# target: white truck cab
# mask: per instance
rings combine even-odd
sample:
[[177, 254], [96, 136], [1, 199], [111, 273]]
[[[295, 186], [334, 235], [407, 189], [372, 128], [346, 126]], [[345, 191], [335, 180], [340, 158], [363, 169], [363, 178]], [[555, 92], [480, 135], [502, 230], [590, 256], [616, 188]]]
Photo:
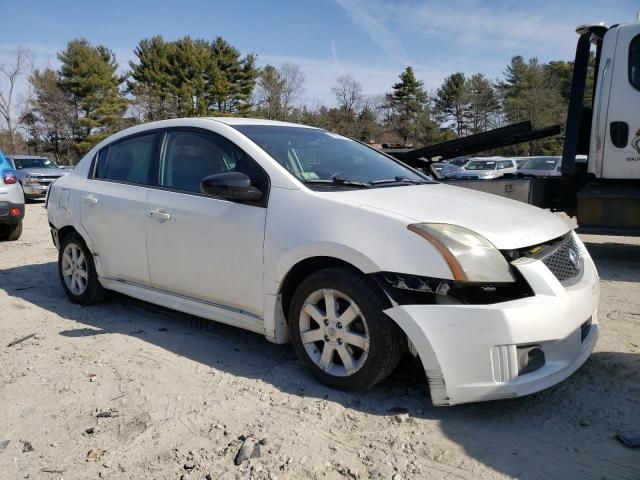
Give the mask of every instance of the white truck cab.
[[593, 119], [589, 152], [588, 172], [602, 179], [640, 179], [640, 20], [614, 26], [608, 29], [601, 38], [597, 36], [596, 42], [601, 42], [601, 51], [599, 59], [598, 81], [594, 99]]

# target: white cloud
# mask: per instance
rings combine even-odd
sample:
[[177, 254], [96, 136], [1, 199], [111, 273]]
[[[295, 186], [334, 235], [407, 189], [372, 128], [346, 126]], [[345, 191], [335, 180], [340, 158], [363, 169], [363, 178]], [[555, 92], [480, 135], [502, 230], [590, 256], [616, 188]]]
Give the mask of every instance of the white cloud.
[[384, 24], [383, 20], [375, 15], [382, 10], [378, 8], [369, 8], [372, 3], [359, 0], [336, 0], [338, 4], [348, 12], [355, 23], [366, 31], [373, 42], [377, 44], [389, 57], [401, 63], [406, 63], [407, 54], [399, 38], [388, 28]]
[[337, 64], [339, 61], [337, 50], [337, 48], [335, 40], [332, 40], [330, 45], [331, 47], [331, 51], [333, 62]]

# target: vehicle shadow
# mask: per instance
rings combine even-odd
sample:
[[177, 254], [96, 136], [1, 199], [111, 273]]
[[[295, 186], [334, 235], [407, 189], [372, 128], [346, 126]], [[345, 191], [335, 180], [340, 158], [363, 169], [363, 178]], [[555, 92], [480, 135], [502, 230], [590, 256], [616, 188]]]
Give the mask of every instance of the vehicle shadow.
[[619, 243], [606, 243], [584, 242], [598, 270], [599, 275], [603, 280], [630, 282], [640, 282], [640, 245]]
[[[640, 479], [640, 464], [636, 452], [621, 445], [612, 437], [620, 431], [640, 432], [640, 413], [637, 404], [640, 393], [640, 355], [609, 352], [596, 352], [579, 371], [566, 381], [544, 392], [517, 399], [441, 408], [431, 406], [425, 375], [418, 363], [406, 358], [398, 370], [384, 382], [365, 392], [347, 393], [335, 391], [318, 384], [303, 368], [288, 345], [274, 345], [259, 335], [170, 310], [115, 294], [105, 303], [90, 307], [77, 306], [67, 300], [58, 281], [56, 263], [21, 265], [0, 272], [0, 287], [10, 295], [38, 306], [63, 318], [79, 322], [78, 328], [62, 330], [59, 335], [72, 339], [109, 334], [133, 336], [204, 365], [241, 377], [263, 380], [286, 394], [329, 400], [354, 410], [381, 417], [407, 410], [417, 430], [423, 420], [436, 420], [436, 429], [461, 447], [475, 460], [502, 474], [523, 479], [553, 478]], [[446, 462], [446, 448], [441, 452], [423, 451], [424, 462]]]

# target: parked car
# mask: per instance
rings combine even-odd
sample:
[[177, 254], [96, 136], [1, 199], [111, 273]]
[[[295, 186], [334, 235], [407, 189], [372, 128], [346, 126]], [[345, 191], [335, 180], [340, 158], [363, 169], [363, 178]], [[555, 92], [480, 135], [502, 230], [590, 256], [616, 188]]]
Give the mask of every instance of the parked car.
[[44, 197], [50, 184], [59, 178], [71, 172], [68, 170], [62, 169], [53, 161], [45, 157], [31, 156], [16, 156], [9, 156], [8, 159], [17, 173], [18, 180], [23, 190], [26, 199], [32, 199]]
[[498, 178], [508, 174], [515, 174], [517, 170], [517, 164], [515, 160], [501, 157], [485, 157], [481, 158], [473, 158], [468, 161], [460, 171], [448, 176], [449, 178], [472, 179], [482, 179], [486, 180]]
[[420, 359], [428, 378], [433, 403], [443, 405], [519, 396], [547, 388], [572, 374], [589, 357], [597, 338], [598, 275], [581, 240], [562, 219], [544, 210], [492, 195], [441, 184], [366, 145], [320, 129], [287, 123], [241, 118], [165, 120], [129, 128], [101, 142], [86, 155], [71, 174], [53, 183], [46, 203], [54, 241], [59, 250], [58, 271], [62, 286], [70, 301], [86, 305], [101, 301], [108, 290], [260, 333], [275, 343], [291, 342], [302, 363], [324, 385], [347, 390], [371, 387], [391, 373], [406, 350]]
[[528, 159], [517, 172], [519, 175], [540, 177], [563, 176], [560, 169], [561, 163], [561, 156], [535, 156]]
[[461, 171], [461, 167], [447, 162], [439, 162], [431, 164], [430, 169], [435, 178], [439, 179], [446, 178], [452, 175], [454, 175]]
[[0, 150], [0, 241], [8, 241], [18, 240], [22, 233], [23, 224], [22, 223], [25, 213], [24, 196], [17, 179], [17, 175]]

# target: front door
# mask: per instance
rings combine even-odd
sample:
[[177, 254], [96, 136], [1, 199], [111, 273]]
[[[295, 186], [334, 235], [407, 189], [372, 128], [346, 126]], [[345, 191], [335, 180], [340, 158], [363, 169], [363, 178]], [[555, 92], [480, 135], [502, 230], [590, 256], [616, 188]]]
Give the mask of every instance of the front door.
[[640, 26], [638, 22], [618, 26], [617, 39], [611, 74], [611, 83], [607, 119], [606, 137], [604, 147], [603, 177], [613, 179], [640, 179]]
[[222, 136], [206, 130], [192, 129], [168, 130], [165, 138], [159, 172], [159, 187], [150, 191], [148, 199], [148, 261], [152, 285], [161, 290], [259, 315], [263, 312], [263, 246], [266, 212], [265, 204], [243, 204], [205, 195], [200, 192], [201, 180], [207, 176], [228, 171], [241, 171], [250, 175], [253, 184], [268, 194], [268, 179], [262, 169], [237, 146]]
[[154, 161], [160, 137], [159, 133], [151, 132], [119, 140], [103, 148], [99, 151], [94, 170], [85, 184], [86, 188], [81, 195], [81, 223], [89, 235], [93, 246], [93, 250], [102, 276], [148, 285], [150, 281], [146, 255], [146, 225], [148, 186], [152, 182]]

